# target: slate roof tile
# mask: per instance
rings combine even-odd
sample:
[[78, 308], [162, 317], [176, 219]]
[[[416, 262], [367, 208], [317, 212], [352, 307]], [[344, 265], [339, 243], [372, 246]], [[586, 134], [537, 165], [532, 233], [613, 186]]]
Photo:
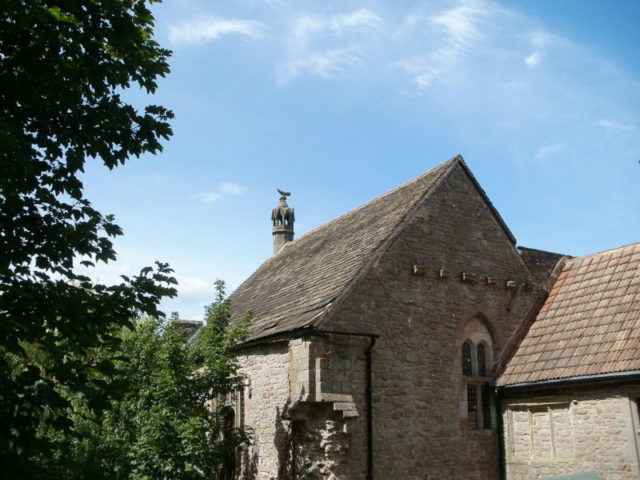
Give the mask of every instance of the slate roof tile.
[[354, 284], [389, 238], [393, 236], [398, 227], [413, 210], [457, 164], [461, 164], [466, 169], [462, 157], [458, 156], [407, 183], [320, 227], [287, 244], [279, 253], [265, 262], [243, 283], [230, 296], [233, 323], [247, 311], [251, 312], [251, 333], [247, 341], [257, 340], [269, 335], [283, 333], [305, 327], [316, 325], [336, 300]]

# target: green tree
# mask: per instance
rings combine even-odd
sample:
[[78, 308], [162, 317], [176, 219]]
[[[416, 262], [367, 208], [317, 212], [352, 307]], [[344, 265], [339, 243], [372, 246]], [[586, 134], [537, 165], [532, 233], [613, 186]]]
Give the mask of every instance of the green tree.
[[63, 467], [53, 470], [53, 478], [109, 480], [184, 479], [217, 479], [225, 459], [247, 440], [241, 430], [222, 436], [226, 397], [242, 385], [235, 354], [236, 344], [246, 335], [244, 326], [229, 327], [229, 307], [224, 298], [223, 283], [217, 283], [217, 299], [207, 309], [207, 322], [193, 342], [187, 343], [185, 331], [174, 321], [161, 321], [148, 318], [138, 321], [132, 329], [125, 331], [116, 363], [124, 378], [134, 385], [121, 400], [113, 402], [113, 407], [99, 416], [87, 417], [81, 407], [77, 408], [77, 427], [84, 430], [80, 436], [69, 436], [59, 443], [58, 459]]
[[24, 460], [54, 448], [36, 433], [43, 428], [61, 432], [71, 431], [73, 399], [81, 399], [89, 412], [99, 412], [118, 391], [113, 361], [88, 354], [96, 348], [117, 348], [119, 330], [140, 312], [158, 316], [157, 305], [162, 296], [175, 294], [170, 268], [163, 263], [147, 269], [115, 286], [95, 284], [77, 272], [78, 263], [89, 267], [116, 259], [111, 239], [122, 233], [111, 215], [101, 215], [85, 196], [80, 176], [88, 160], [95, 159], [111, 170], [133, 156], [161, 151], [161, 140], [171, 136], [169, 122], [173, 114], [162, 106], [150, 105], [138, 110], [121, 99], [122, 90], [135, 85], [153, 94], [157, 78], [168, 73], [168, 53], [153, 40], [154, 19], [145, 0], [5, 0], [0, 3], [0, 472], [25, 471]]

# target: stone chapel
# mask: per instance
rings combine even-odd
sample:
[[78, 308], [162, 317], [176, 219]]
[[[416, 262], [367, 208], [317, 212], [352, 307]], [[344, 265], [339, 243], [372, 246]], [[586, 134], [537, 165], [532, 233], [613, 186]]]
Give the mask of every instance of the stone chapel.
[[638, 400], [640, 396], [640, 243], [580, 259], [518, 246], [514, 237], [460, 156], [294, 240], [294, 213], [284, 192], [272, 213], [274, 254], [229, 297], [234, 320], [251, 311], [251, 334], [237, 351], [245, 384], [233, 400], [233, 421], [252, 436], [252, 445], [240, 452], [228, 478], [266, 480], [293, 479], [362, 480], [520, 480], [582, 474], [609, 480], [639, 479]]

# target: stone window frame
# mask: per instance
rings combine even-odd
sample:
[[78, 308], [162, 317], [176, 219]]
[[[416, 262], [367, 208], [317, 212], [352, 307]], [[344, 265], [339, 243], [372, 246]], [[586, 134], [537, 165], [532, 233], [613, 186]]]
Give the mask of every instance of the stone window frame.
[[[225, 436], [232, 432], [244, 431], [250, 435], [252, 434], [251, 429], [246, 427], [245, 422], [245, 393], [250, 391], [250, 385], [247, 381], [232, 391], [220, 396], [211, 405], [212, 410], [217, 409], [219, 417], [222, 423], [222, 427], [219, 432], [219, 440], [223, 440]], [[242, 456], [244, 447], [240, 447], [227, 458], [223, 459], [222, 469], [219, 473], [223, 480], [239, 478], [240, 473], [242, 469]], [[227, 423], [229, 417], [233, 418], [231, 424]]]
[[[469, 332], [460, 344], [458, 352], [462, 377], [462, 405], [461, 414], [463, 418], [464, 429], [470, 431], [488, 431], [496, 428], [493, 396], [490, 389], [488, 371], [493, 361], [494, 347], [493, 336], [485, 318], [481, 315], [476, 315], [469, 322], [477, 321], [479, 327]], [[465, 347], [470, 351], [471, 375], [468, 374], [469, 370], [468, 365], [465, 369], [465, 360], [466, 356]], [[479, 346], [483, 346], [480, 351], [484, 351], [484, 372], [480, 372], [482, 363], [478, 361]]]
[[242, 430], [246, 428], [245, 421], [245, 393], [249, 393], [250, 398], [250, 384], [244, 384], [239, 386], [232, 391], [218, 397], [210, 406], [212, 410], [218, 409], [220, 412], [224, 410], [228, 411], [230, 408], [234, 414], [234, 429], [238, 430]]

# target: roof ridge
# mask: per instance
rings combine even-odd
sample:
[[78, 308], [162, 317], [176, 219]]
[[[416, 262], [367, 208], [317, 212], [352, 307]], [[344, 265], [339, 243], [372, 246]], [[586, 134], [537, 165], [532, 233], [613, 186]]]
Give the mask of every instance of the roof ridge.
[[[459, 154], [436, 166], [424, 173], [410, 180], [399, 186], [392, 189], [357, 207], [344, 213], [341, 215], [320, 225], [305, 233], [298, 238], [286, 243], [279, 253], [267, 258], [257, 269], [266, 264], [276, 260], [280, 254], [296, 246], [302, 241], [318, 231], [327, 228], [341, 220], [345, 217], [353, 214], [401, 189], [409, 186], [440, 169], [445, 170], [445, 166], [451, 166], [457, 163], [463, 163], [463, 157]], [[240, 289], [244, 282], [242, 282], [236, 289]]]
[[427, 176], [434, 173], [437, 170], [441, 169], [445, 170], [445, 166], [449, 166], [463, 161], [463, 157], [459, 154], [438, 165], [418, 176], [374, 198], [367, 202], [332, 219], [327, 222], [320, 225], [305, 233], [298, 238], [286, 244], [285, 246], [294, 244], [309, 235], [340, 220], [347, 215], [351, 215], [367, 207], [371, 204], [380, 200], [396, 192], [397, 191], [417, 182]]
[[430, 185], [420, 195], [398, 220], [388, 236], [382, 239], [372, 252], [371, 257], [335, 299], [330, 302], [331, 308], [330, 310], [325, 309], [313, 319], [313, 324], [317, 326], [329, 318], [336, 305], [343, 301], [349, 295], [362, 279], [371, 269], [372, 265], [377, 261], [388, 246], [400, 233], [402, 229], [397, 227], [402, 224], [404, 224], [424, 201], [427, 196], [436, 190], [448, 173], [452, 171], [454, 166], [458, 164], [465, 164], [462, 155], [458, 155], [433, 168], [412, 180], [384, 194], [377, 197], [363, 206], [378, 200], [427, 176], [438, 173], [438, 178]]
[[519, 249], [533, 251], [552, 254], [571, 258], [576, 258], [562, 253], [536, 248], [528, 247], [521, 245], [517, 245], [516, 248]]
[[340, 303], [345, 291], [351, 291], [389, 243], [396, 238], [395, 232], [399, 227], [424, 200], [429, 192], [435, 190], [453, 169], [463, 164], [463, 158], [458, 155], [435, 167], [417, 177], [314, 229], [289, 244], [279, 253], [266, 260], [257, 270], [237, 287], [229, 297], [234, 312], [233, 318], [240, 317], [235, 314], [248, 310], [254, 312], [250, 341], [276, 333], [280, 333], [304, 326], [309, 327], [317, 325], [330, 316], [335, 306]]
[[568, 262], [571, 266], [581, 260], [613, 252], [613, 251], [625, 249], [633, 246], [640, 245], [640, 242], [635, 242], [627, 244], [621, 246], [615, 247], [592, 253], [581, 256], [572, 257]]
[[506, 234], [515, 249], [517, 242], [515, 237], [498, 211], [489, 198], [486, 192], [477, 179], [464, 160], [460, 157], [462, 166], [469, 178], [476, 188], [492, 213], [496, 221]]

